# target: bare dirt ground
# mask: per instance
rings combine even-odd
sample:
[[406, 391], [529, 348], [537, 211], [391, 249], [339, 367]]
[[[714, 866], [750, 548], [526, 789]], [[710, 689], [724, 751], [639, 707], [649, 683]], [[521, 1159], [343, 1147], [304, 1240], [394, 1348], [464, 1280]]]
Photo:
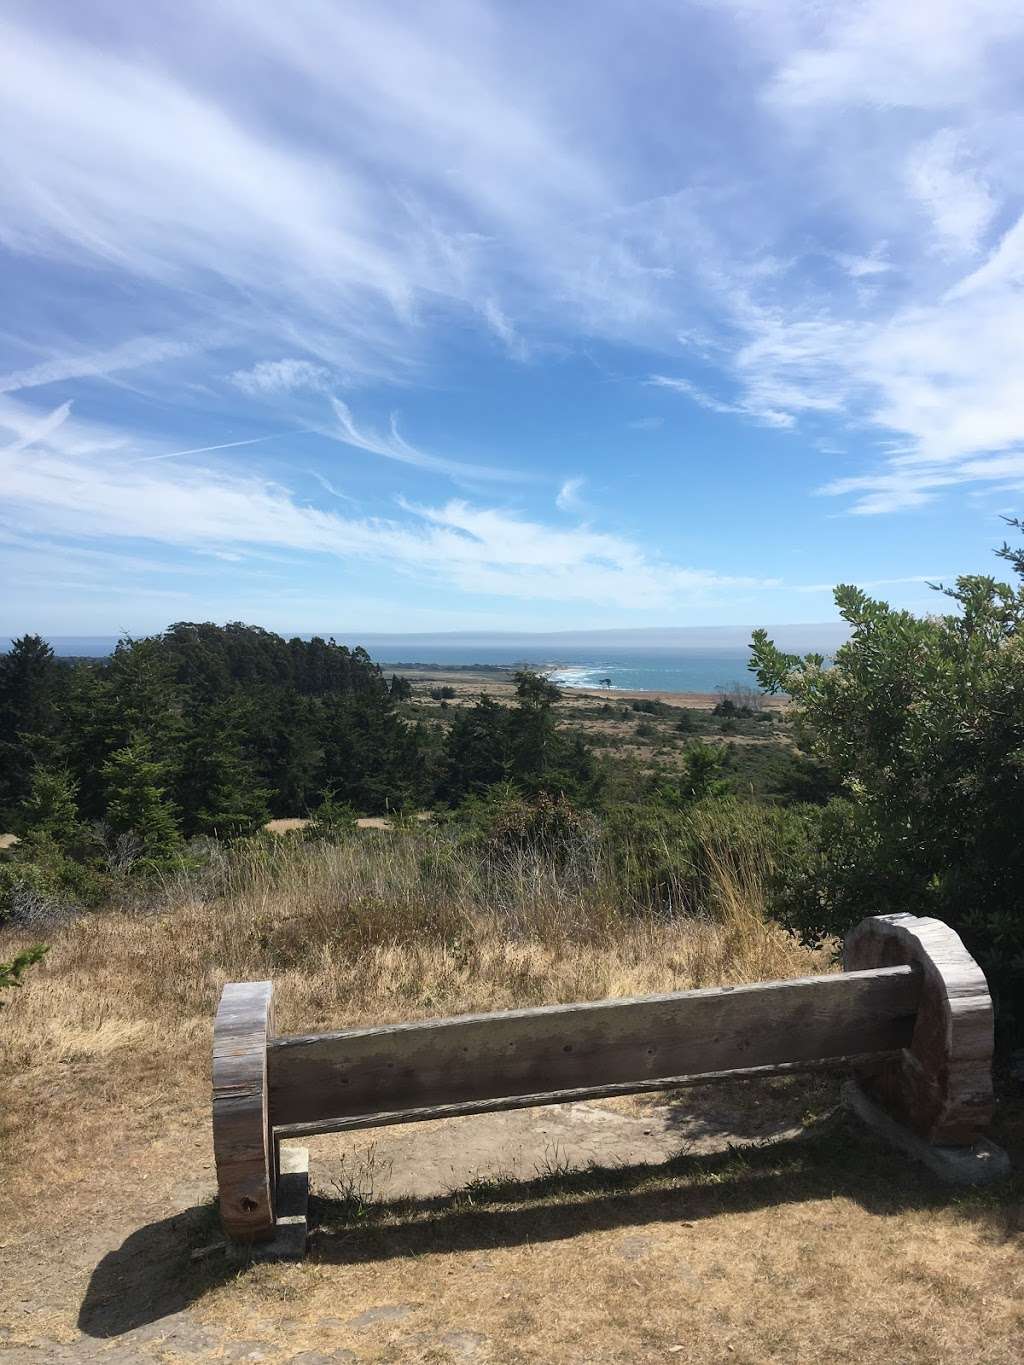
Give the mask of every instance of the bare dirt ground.
[[115, 1114], [86, 1162], [68, 1170], [55, 1134], [54, 1161], [16, 1216], [3, 1219], [0, 1358], [5, 1362], [261, 1361], [319, 1365], [329, 1362], [478, 1362], [791, 1361], [1017, 1362], [1024, 1319], [1024, 1228], [1019, 1193], [961, 1196], [944, 1189], [835, 1115], [832, 1083], [789, 1080], [679, 1091], [667, 1097], [573, 1105], [313, 1139], [312, 1245], [304, 1264], [238, 1265], [225, 1259], [213, 1206], [214, 1186], [206, 1105], [170, 1094], [130, 1129]]

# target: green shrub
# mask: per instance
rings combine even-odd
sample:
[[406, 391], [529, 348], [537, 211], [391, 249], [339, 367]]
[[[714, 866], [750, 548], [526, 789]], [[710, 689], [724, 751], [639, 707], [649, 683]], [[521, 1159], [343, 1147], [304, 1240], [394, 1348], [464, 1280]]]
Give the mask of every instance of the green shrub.
[[553, 795], [543, 792], [528, 796], [508, 783], [490, 788], [483, 796], [468, 799], [459, 810], [458, 817], [470, 835], [470, 841], [484, 847], [491, 852], [505, 852], [530, 849], [557, 856], [566, 851], [590, 825], [591, 819], [562, 794]]
[[7, 962], [0, 962], [0, 989], [20, 988], [22, 975], [31, 966], [40, 962], [49, 950], [49, 945], [39, 943], [19, 953], [11, 960]]
[[982, 576], [962, 576], [946, 594], [956, 605], [955, 612], [923, 618], [893, 608], [848, 585], [836, 589], [836, 602], [852, 633], [828, 669], [819, 655], [800, 659], [777, 650], [763, 631], [755, 633], [752, 664], [763, 687], [789, 692], [797, 705], [799, 726], [817, 758], [833, 772], [847, 795], [822, 810], [819, 850], [788, 888], [782, 907], [786, 920], [808, 940], [843, 931], [865, 915], [902, 910], [939, 917], [958, 931], [987, 974], [1006, 1027], [1024, 1028], [1024, 844], [1021, 814], [1024, 809], [1024, 554], [1004, 546], [1000, 554], [1011, 562], [1019, 581], [1015, 586]]

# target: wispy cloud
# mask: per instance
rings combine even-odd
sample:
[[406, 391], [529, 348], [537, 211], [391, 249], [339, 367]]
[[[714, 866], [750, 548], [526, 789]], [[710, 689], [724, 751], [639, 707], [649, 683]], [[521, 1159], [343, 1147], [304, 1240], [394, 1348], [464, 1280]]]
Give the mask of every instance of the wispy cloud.
[[330, 387], [332, 375], [325, 367], [303, 359], [285, 358], [275, 361], [261, 361], [249, 369], [235, 371], [229, 376], [230, 382], [244, 393], [254, 397], [261, 397], [286, 394], [298, 391], [324, 392]]
[[564, 480], [556, 495], [555, 504], [558, 509], [565, 512], [576, 512], [582, 510], [582, 501], [580, 495], [586, 481], [584, 477], [578, 476]]
[[[747, 396], [741, 403], [732, 403], [720, 400], [686, 378], [653, 375], [646, 382], [657, 387], [665, 388], [686, 396], [702, 408], [721, 415], [744, 416], [768, 426], [786, 428], [795, 425], [795, 419], [792, 413], [782, 410], [776, 403], [787, 400], [792, 401], [792, 390], [788, 387], [783, 393], [777, 384], [750, 384]], [[746, 361], [748, 369], [753, 367]], [[766, 338], [759, 344], [765, 344]]]
[[381, 432], [365, 427], [357, 427], [350, 409], [343, 401], [335, 397], [330, 400], [338, 425], [323, 432], [348, 445], [398, 462], [441, 473], [457, 478], [502, 482], [520, 480], [526, 476], [511, 470], [455, 461], [423, 452], [406, 441], [399, 432], [397, 414], [391, 413], [388, 431]]
[[608, 603], [621, 607], [683, 604], [727, 588], [761, 589], [775, 585], [772, 580], [681, 566], [650, 555], [630, 540], [582, 526], [555, 527], [499, 507], [484, 507], [458, 498], [432, 507], [399, 501], [394, 517], [347, 516], [300, 501], [288, 487], [257, 476], [184, 463], [156, 466], [110, 458], [107, 452], [86, 456], [70, 453], [83, 445], [68, 415], [37, 423], [33, 452], [8, 453], [4, 466], [5, 509], [33, 525], [36, 534], [52, 537], [103, 537], [112, 544], [144, 542], [185, 551], [229, 555], [291, 550], [377, 565], [389, 572], [429, 579], [463, 593], [545, 601]]
[[995, 214], [997, 205], [987, 186], [972, 168], [966, 140], [961, 132], [947, 128], [939, 131], [911, 153], [907, 171], [911, 193], [921, 204], [930, 217], [940, 249], [955, 255], [971, 255], [979, 249], [985, 233]]
[[[116, 24], [67, 23], [50, 7], [16, 4], [0, 29], [6, 59], [0, 115], [19, 135], [0, 141], [0, 238], [18, 307], [4, 308], [11, 355], [0, 393], [51, 385], [47, 409], [2, 405], [14, 490], [42, 525], [117, 527], [184, 546], [226, 536], [242, 542], [369, 555], [434, 565], [424, 547], [459, 548], [466, 579], [569, 592], [570, 578], [628, 595], [688, 581], [624, 541], [604, 563], [594, 541], [543, 540], [546, 511], [579, 512], [579, 487], [558, 487], [543, 454], [492, 438], [499, 409], [469, 400], [482, 356], [525, 394], [552, 430], [566, 415], [537, 356], [590, 357], [608, 392], [660, 408], [648, 384], [723, 419], [789, 432], [817, 458], [841, 436], [850, 462], [806, 479], [860, 514], [914, 508], [957, 488], [993, 488], [1020, 478], [1024, 400], [1018, 372], [1024, 337], [1024, 124], [1018, 95], [1024, 16], [1016, 0], [908, 4], [746, 0], [655, 6], [642, 25], [625, 6], [599, 5], [592, 25], [556, 8], [538, 25], [535, 7], [462, 0], [398, 9], [369, 2], [159, 1], [119, 9]], [[233, 417], [259, 402], [283, 429], [306, 428], [392, 465], [471, 488], [534, 480], [547, 507], [528, 516], [488, 507], [518, 546], [534, 537], [552, 548], [550, 571], [497, 557], [498, 533], [477, 537], [447, 488], [419, 494], [432, 507], [377, 522], [310, 505], [258, 472], [261, 436], [193, 446], [200, 414], [231, 409], [219, 436], [246, 430]], [[85, 420], [98, 381], [131, 373], [163, 415], [164, 434]], [[680, 73], [693, 51], [716, 51], [730, 74], [728, 103], [693, 95]], [[403, 432], [435, 431], [403, 396], [451, 393], [466, 425], [455, 435], [411, 440]], [[608, 406], [610, 431], [651, 430], [659, 419]], [[566, 425], [567, 449], [549, 467], [579, 469], [580, 428]], [[116, 479], [138, 500], [159, 505], [130, 513]], [[195, 457], [240, 452], [200, 472]], [[196, 516], [194, 541], [169, 522]], [[469, 556], [474, 540], [491, 547], [492, 559]], [[336, 491], [334, 468], [313, 473]]]

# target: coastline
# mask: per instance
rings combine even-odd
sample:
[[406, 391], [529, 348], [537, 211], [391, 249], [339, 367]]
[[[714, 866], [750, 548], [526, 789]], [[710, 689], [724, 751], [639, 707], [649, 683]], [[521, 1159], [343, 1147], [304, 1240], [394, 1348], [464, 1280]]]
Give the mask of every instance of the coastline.
[[[454, 688], [455, 696], [450, 700], [457, 705], [473, 702], [483, 693], [499, 698], [507, 698], [513, 691], [513, 668], [457, 666], [406, 665], [401, 671], [397, 665], [381, 664], [384, 673], [401, 672], [408, 677], [420, 699], [433, 686]], [[598, 688], [560, 683], [562, 704], [586, 706], [644, 701], [656, 701], [686, 709], [711, 710], [721, 701], [723, 693], [715, 691], [677, 691], [660, 689]], [[790, 698], [780, 695], [756, 694], [763, 709], [782, 711], [788, 707]]]

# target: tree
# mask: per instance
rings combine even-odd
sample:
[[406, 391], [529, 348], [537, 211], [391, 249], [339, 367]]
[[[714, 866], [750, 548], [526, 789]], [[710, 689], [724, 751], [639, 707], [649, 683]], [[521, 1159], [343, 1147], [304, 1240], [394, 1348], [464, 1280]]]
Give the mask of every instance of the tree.
[[187, 832], [229, 838], [252, 833], [269, 819], [268, 801], [273, 793], [259, 781], [256, 759], [249, 740], [252, 722], [246, 702], [239, 696], [186, 716], [188, 738], [184, 749], [182, 768], [177, 787], [177, 796], [182, 809]]
[[166, 771], [164, 765], [152, 758], [145, 741], [139, 741], [116, 751], [105, 764], [103, 770], [107, 801], [107, 819], [114, 833], [132, 835], [138, 841], [140, 857], [144, 865], [157, 866], [170, 860], [180, 850], [181, 836], [174, 809], [169, 800], [164, 786]]
[[658, 797], [668, 805], [681, 808], [706, 799], [724, 796], [731, 790], [731, 783], [723, 773], [728, 761], [728, 753], [725, 747], [697, 741], [686, 748], [682, 770], [660, 785], [657, 791]]
[[392, 701], [405, 701], [412, 699], [412, 686], [408, 678], [392, 673], [389, 689], [389, 695]]
[[81, 852], [86, 837], [76, 802], [77, 783], [67, 770], [37, 767], [32, 776], [30, 791], [21, 808], [21, 821], [26, 832], [21, 841], [23, 847], [35, 847], [46, 841], [57, 849], [67, 852]]
[[988, 974], [1007, 1023], [1024, 985], [1024, 555], [1005, 546], [998, 553], [1012, 564], [1019, 581], [1015, 586], [981, 575], [960, 576], [953, 587], [940, 589], [956, 606], [952, 612], [921, 618], [873, 599], [854, 586], [839, 586], [834, 600], [852, 632], [829, 668], [820, 656], [798, 657], [780, 652], [761, 630], [753, 636], [751, 665], [766, 690], [787, 692], [794, 698], [804, 739], [840, 782], [844, 797], [825, 806], [819, 843], [810, 863], [786, 892], [784, 914], [808, 938], [843, 932], [867, 914], [904, 910], [941, 917], [958, 931]]
[[40, 636], [27, 634], [13, 641], [10, 651], [0, 658], [0, 814], [7, 816], [27, 798], [36, 764], [52, 762], [56, 755], [56, 735], [59, 728], [59, 714], [56, 704], [59, 690], [60, 670], [50, 646]]

